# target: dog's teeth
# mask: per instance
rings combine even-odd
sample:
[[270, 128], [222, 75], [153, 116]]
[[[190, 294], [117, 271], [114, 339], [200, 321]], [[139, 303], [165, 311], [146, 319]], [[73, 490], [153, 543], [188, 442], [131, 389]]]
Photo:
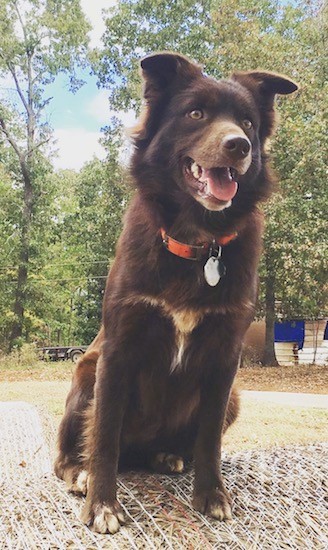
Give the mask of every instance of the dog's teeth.
[[191, 171], [193, 175], [196, 179], [199, 179], [201, 175], [201, 170], [199, 166], [196, 162], [193, 162], [192, 166], [191, 164]]
[[230, 180], [233, 180], [235, 177], [235, 170], [233, 168], [229, 168], [229, 176]]
[[198, 195], [203, 196], [205, 193], [205, 195], [208, 194], [208, 187], [206, 182], [202, 182], [198, 190]]

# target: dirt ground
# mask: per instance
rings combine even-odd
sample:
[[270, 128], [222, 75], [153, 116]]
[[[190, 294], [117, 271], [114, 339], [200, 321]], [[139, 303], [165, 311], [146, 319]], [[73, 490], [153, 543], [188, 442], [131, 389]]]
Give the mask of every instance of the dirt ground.
[[264, 367], [256, 366], [240, 368], [237, 378], [239, 387], [244, 390], [307, 393], [328, 394], [328, 366], [308, 365], [298, 365], [300, 366], [272, 367]]
[[[306, 365], [283, 367], [262, 367], [253, 365], [240, 369], [237, 377], [238, 385], [242, 390], [294, 392], [311, 393], [328, 394], [328, 366]], [[17, 382], [26, 380], [45, 381], [70, 381], [74, 368], [74, 364], [70, 361], [64, 362], [60, 361], [51, 363], [39, 362], [35, 367], [27, 369], [26, 368], [5, 370], [0, 368], [0, 382]]]

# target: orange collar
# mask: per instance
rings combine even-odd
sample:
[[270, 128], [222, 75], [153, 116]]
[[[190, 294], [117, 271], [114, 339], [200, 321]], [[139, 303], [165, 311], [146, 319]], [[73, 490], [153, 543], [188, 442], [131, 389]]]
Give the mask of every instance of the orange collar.
[[191, 245], [182, 243], [176, 240], [169, 236], [163, 228], [159, 231], [161, 232], [162, 240], [165, 247], [168, 251], [178, 256], [186, 259], [195, 260], [201, 260], [208, 252], [213, 246], [224, 246], [228, 244], [238, 236], [237, 232], [214, 239], [209, 243], [200, 243], [196, 245]]

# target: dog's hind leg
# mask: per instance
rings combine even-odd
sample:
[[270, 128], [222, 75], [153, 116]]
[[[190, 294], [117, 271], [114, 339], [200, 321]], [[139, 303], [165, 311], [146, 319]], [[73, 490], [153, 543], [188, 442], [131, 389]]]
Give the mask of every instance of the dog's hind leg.
[[[175, 441], [170, 442], [167, 446], [167, 448], [176, 449], [171, 452], [158, 452], [153, 454], [149, 462], [151, 469], [158, 473], [171, 474], [179, 474], [185, 472], [186, 466], [191, 463], [193, 443], [195, 435], [195, 428], [193, 431], [191, 427], [186, 432], [188, 437], [184, 437], [184, 432], [179, 433]], [[231, 390], [223, 428], [224, 433], [228, 428], [236, 419], [238, 415], [240, 406], [240, 399], [239, 392], [235, 384], [233, 385]]]
[[58, 441], [58, 454], [56, 458], [54, 467], [56, 475], [66, 482], [68, 490], [77, 494], [86, 494], [87, 486], [87, 473], [82, 455], [83, 445], [83, 438], [85, 419], [85, 414], [89, 404], [93, 397], [93, 393], [95, 381], [96, 366], [103, 338], [102, 329], [86, 352], [78, 361], [73, 377], [71, 388], [66, 401], [65, 413], [59, 428]]
[[228, 428], [237, 418], [239, 413], [240, 407], [240, 398], [239, 391], [234, 383], [231, 390], [224, 421], [223, 432], [225, 432]]

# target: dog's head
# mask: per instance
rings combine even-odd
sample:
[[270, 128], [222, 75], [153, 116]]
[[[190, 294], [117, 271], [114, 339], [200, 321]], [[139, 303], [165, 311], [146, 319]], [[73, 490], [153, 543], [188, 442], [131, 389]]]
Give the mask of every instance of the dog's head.
[[183, 56], [167, 52], [147, 56], [140, 62], [144, 81], [144, 108], [138, 123], [131, 133], [136, 145], [138, 157], [149, 176], [153, 172], [154, 186], [161, 187], [161, 192], [174, 194], [173, 186], [186, 193], [208, 210], [219, 211], [229, 207], [243, 195], [248, 193], [258, 199], [266, 193], [259, 190], [256, 197], [255, 186], [262, 167], [262, 158], [266, 141], [273, 133], [275, 124], [274, 99], [276, 94], [288, 94], [297, 90], [297, 85], [286, 77], [272, 73], [256, 71], [234, 73], [230, 79], [218, 81], [203, 74], [200, 67]]

